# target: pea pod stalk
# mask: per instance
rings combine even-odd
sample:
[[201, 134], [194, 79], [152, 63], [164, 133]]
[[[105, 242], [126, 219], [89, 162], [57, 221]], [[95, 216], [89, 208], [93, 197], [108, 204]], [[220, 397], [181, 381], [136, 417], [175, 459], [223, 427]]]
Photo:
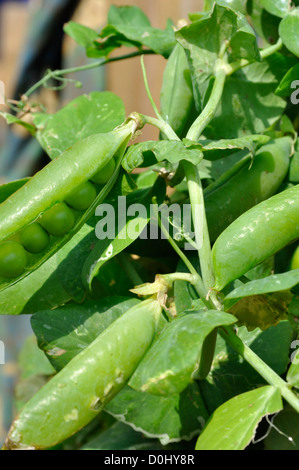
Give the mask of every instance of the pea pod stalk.
[[154, 298], [150, 298], [134, 306], [116, 320], [88, 346], [70, 361], [66, 366], [35, 394], [33, 398], [25, 405], [20, 414], [12, 425], [5, 443], [4, 450], [40, 450], [49, 448], [65, 440], [91, 421], [124, 386], [150, 346], [156, 333], [162, 309], [158, 301]]

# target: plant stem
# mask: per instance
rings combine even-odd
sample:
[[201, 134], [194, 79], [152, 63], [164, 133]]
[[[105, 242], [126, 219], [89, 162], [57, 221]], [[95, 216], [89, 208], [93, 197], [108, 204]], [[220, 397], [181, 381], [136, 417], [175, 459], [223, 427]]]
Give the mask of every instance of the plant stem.
[[189, 162], [184, 161], [183, 164], [187, 180], [188, 189], [190, 200], [194, 227], [195, 237], [201, 269], [204, 284], [207, 291], [214, 286], [214, 279], [211, 256], [211, 247], [205, 211], [204, 202], [203, 190], [198, 170], [196, 166]]
[[[275, 44], [264, 49], [260, 51], [260, 55], [262, 59], [264, 59], [270, 56], [281, 49], [283, 45], [281, 38], [279, 38], [276, 44]], [[247, 66], [251, 63], [249, 60], [245, 59], [240, 59], [242, 60], [229, 64], [227, 67], [227, 75], [231, 75], [238, 70]]]
[[[198, 253], [205, 290], [209, 292], [210, 288], [214, 286], [214, 275], [212, 265], [211, 247], [204, 204], [203, 190], [198, 170], [198, 168], [190, 162], [184, 161], [183, 164], [187, 180], [188, 189], [191, 205], [195, 235]], [[205, 338], [202, 347], [200, 361], [198, 371], [198, 375], [199, 379], [203, 379], [208, 375], [213, 361], [217, 336], [217, 327]], [[212, 306], [212, 308], [222, 309], [222, 304], [218, 301], [216, 293], [211, 290], [210, 299], [206, 298]]]
[[[222, 310], [222, 305], [217, 298], [216, 292], [210, 291], [214, 284], [214, 276], [212, 264], [211, 246], [206, 216], [202, 184], [197, 167], [191, 163], [185, 161], [183, 164], [187, 181], [188, 189], [191, 205], [195, 235], [203, 281], [206, 291], [211, 292], [209, 301], [217, 310]], [[219, 105], [222, 96], [226, 78], [226, 62], [223, 57], [226, 48], [224, 44], [222, 58], [219, 58], [215, 66], [215, 79], [209, 100], [202, 112], [194, 122], [190, 128], [186, 136], [188, 139], [197, 141], [204, 130], [214, 116]], [[217, 329], [214, 329], [205, 339], [202, 346], [201, 356], [198, 371], [198, 378], [203, 379], [208, 375], [213, 361], [217, 336]]]
[[199, 138], [203, 131], [210, 122], [214, 116], [216, 112], [221, 99], [224, 87], [227, 71], [226, 69], [227, 65], [225, 61], [220, 59], [216, 62], [215, 71], [215, 79], [210, 97], [206, 105], [201, 113], [191, 126], [188, 132], [186, 137], [191, 140], [198, 141]]
[[51, 79], [57, 79], [59, 80], [62, 76], [70, 74], [77, 72], [89, 70], [108, 64], [113, 62], [136, 57], [147, 54], [155, 54], [155, 52], [151, 50], [141, 50], [143, 51], [138, 51], [128, 54], [110, 58], [104, 59], [80, 66], [64, 69], [52, 71], [48, 71], [44, 77], [33, 85], [31, 88], [29, 88], [23, 96], [27, 97], [27, 98], [41, 86], [47, 83]]
[[159, 120], [163, 120], [162, 117], [159, 112], [153, 98], [151, 93], [150, 90], [147, 77], [144, 61], [144, 57], [142, 55], [141, 57], [141, 64], [144, 82], [145, 88], [149, 99], [153, 109], [156, 115]]
[[211, 303], [208, 301], [206, 299], [207, 294], [203, 283], [201, 277], [187, 257], [172, 238], [162, 222], [158, 212], [158, 204], [153, 199], [154, 205], [153, 209], [156, 218], [163, 233], [176, 253], [177, 253], [180, 258], [184, 263], [189, 271], [193, 276], [193, 284], [197, 292], [201, 299], [205, 304], [209, 308], [211, 308]]
[[260, 51], [260, 56], [261, 54], [262, 59], [264, 59], [269, 56], [276, 52], [277, 52], [283, 47], [283, 43], [281, 39], [282, 38], [279, 38], [276, 44], [270, 46]]
[[183, 281], [188, 282], [192, 284], [195, 282], [194, 275], [190, 273], [180, 272], [175, 272], [173, 273], [159, 275], [159, 278], [163, 279], [167, 284], [172, 285], [173, 282], [178, 281]]
[[283, 398], [299, 413], [299, 400], [296, 396], [290, 389], [287, 383], [279, 376], [256, 354], [245, 344], [242, 341], [234, 332], [233, 328], [229, 327], [225, 327], [220, 330], [220, 334], [230, 345], [237, 352], [260, 374], [269, 384], [278, 388]]
[[179, 137], [177, 135], [168, 123], [161, 118], [157, 119], [153, 117], [141, 114], [140, 115], [140, 116], [144, 124], [148, 124], [152, 125], [157, 128], [162, 132], [163, 132], [168, 139], [169, 140], [175, 140], [180, 141]]

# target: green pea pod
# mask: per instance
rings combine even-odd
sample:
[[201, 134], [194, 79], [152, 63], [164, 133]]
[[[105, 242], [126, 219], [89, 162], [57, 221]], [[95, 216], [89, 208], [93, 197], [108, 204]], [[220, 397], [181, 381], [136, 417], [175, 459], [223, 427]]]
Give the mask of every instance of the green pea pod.
[[215, 276], [215, 284], [214, 288], [219, 291], [232, 281], [238, 278], [263, 261], [274, 254], [285, 246], [299, 238], [299, 185], [296, 185], [262, 202], [243, 214], [228, 227], [219, 237], [216, 241], [213, 247], [212, 253]]
[[[95, 209], [105, 198], [113, 186], [117, 178], [121, 160], [128, 142], [137, 128], [134, 120], [128, 120], [127, 122], [107, 134], [96, 134], [86, 138], [75, 144], [58, 157], [52, 161], [9, 197], [0, 206], [0, 247], [13, 241], [17, 243], [22, 243], [22, 231], [33, 222], [41, 224], [51, 235], [49, 243], [45, 249], [39, 253], [27, 252], [27, 260], [20, 273], [18, 268], [14, 273], [12, 265], [7, 276], [7, 265], [11, 264], [9, 255], [0, 259], [0, 290], [4, 289], [18, 281], [36, 269], [66, 243], [83, 225], [93, 213]], [[81, 190], [88, 180], [92, 180], [94, 176], [104, 171], [113, 157], [115, 161], [115, 169], [111, 177], [104, 186], [97, 186], [97, 194], [90, 207], [83, 211], [67, 206], [64, 201], [73, 199], [76, 188]], [[55, 224], [55, 228], [51, 231], [51, 223]], [[8, 249], [4, 246], [3, 252], [7, 253]]]
[[167, 62], [163, 77], [163, 82], [160, 96], [161, 112], [162, 117], [167, 121], [180, 138], [184, 135], [184, 130], [188, 127], [189, 122], [191, 118], [190, 126], [192, 122], [192, 116], [194, 113], [194, 103], [192, 85], [190, 72], [186, 55], [183, 47], [178, 43], [173, 50]]
[[30, 178], [29, 177], [17, 180], [6, 183], [0, 185], [0, 203], [4, 202], [5, 200], [20, 188], [26, 183], [28, 182]]
[[265, 145], [257, 151], [253, 161], [249, 155], [224, 174], [204, 191], [207, 219], [211, 241], [214, 242], [219, 235], [236, 219], [243, 213], [260, 202], [274, 195], [282, 183], [289, 169], [292, 141], [289, 137], [283, 137]]
[[151, 344], [156, 333], [162, 310], [158, 301], [152, 298], [141, 302], [130, 309], [115, 321], [87, 347], [70, 361], [67, 365], [44, 386], [35, 395], [24, 407], [10, 429], [4, 448], [5, 450], [24, 449], [22, 450], [47, 449], [61, 442], [75, 433], [92, 420], [104, 407], [123, 387], [129, 379]]

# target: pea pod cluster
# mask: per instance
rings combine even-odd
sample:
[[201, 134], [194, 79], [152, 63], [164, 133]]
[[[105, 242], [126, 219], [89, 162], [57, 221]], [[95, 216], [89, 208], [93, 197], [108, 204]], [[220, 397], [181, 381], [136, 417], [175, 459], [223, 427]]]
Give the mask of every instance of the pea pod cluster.
[[252, 268], [277, 252], [285, 246], [299, 238], [299, 184], [277, 194], [255, 206], [243, 214], [237, 219], [219, 236], [214, 245], [212, 252], [215, 277], [215, 290], [221, 290], [229, 283], [243, 275]]
[[237, 218], [252, 207], [275, 194], [285, 178], [289, 169], [292, 146], [292, 140], [288, 137], [283, 137], [274, 140], [260, 148], [256, 153], [253, 162], [250, 155], [234, 165], [234, 167], [225, 173], [214, 183], [206, 188], [204, 192], [206, 212], [210, 238], [212, 242]]
[[150, 346], [156, 333], [162, 310], [158, 301], [154, 298], [150, 298], [134, 306], [116, 320], [87, 347], [70, 361], [67, 365], [44, 386], [35, 395], [24, 407], [12, 426], [3, 449], [8, 450], [18, 449], [23, 450], [47, 449], [65, 440], [91, 421], [122, 388], [126, 383]]
[[129, 140], [136, 129], [136, 124], [134, 120], [130, 120], [123, 125], [106, 134], [96, 134], [86, 138], [75, 144], [47, 165], [0, 205], [0, 290], [7, 287], [20, 279], [38, 267], [73, 236], [92, 214], [93, 210], [106, 196], [112, 187], [117, 177], [120, 161]]

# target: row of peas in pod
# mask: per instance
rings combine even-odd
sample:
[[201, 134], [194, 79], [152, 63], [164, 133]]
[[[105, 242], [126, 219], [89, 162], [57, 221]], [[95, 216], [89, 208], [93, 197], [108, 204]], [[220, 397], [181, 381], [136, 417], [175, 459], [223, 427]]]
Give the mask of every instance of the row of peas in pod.
[[14, 278], [21, 275], [25, 271], [28, 261], [28, 253], [33, 254], [37, 254], [43, 252], [49, 244], [51, 236], [58, 237], [63, 237], [74, 227], [76, 219], [75, 215], [76, 211], [84, 211], [88, 209], [95, 199], [99, 191], [99, 187], [105, 184], [111, 177], [115, 169], [115, 161], [113, 158], [89, 180], [85, 182], [69, 193], [63, 202], [58, 202], [39, 216], [35, 221], [26, 226], [8, 239], [0, 243], [0, 276], [7, 278]]

